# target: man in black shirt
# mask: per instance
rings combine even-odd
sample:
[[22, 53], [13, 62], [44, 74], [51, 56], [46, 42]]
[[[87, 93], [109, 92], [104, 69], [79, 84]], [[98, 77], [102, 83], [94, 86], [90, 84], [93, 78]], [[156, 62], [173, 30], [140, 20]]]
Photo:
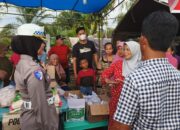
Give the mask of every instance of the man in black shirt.
[[80, 60], [85, 58], [86, 59], [87, 59], [89, 64], [89, 68], [93, 68], [93, 60], [97, 67], [98, 63], [98, 57], [96, 51], [96, 49], [93, 42], [88, 40], [87, 37], [85, 30], [85, 28], [84, 27], [80, 27], [76, 29], [76, 33], [78, 38], [79, 38], [79, 42], [74, 45], [73, 48], [73, 65], [75, 80], [77, 77], [77, 75], [80, 70], [81, 70], [80, 65]]

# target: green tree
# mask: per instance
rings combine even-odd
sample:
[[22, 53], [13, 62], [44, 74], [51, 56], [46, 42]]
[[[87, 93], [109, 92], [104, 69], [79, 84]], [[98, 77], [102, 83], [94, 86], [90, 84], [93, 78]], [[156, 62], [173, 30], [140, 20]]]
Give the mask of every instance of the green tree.
[[87, 20], [90, 21], [91, 21], [91, 34], [96, 34], [98, 29], [98, 25], [99, 26], [107, 25], [107, 21], [106, 20], [105, 21], [106, 17], [105, 15], [113, 8], [115, 4], [115, 0], [112, 0], [102, 11], [98, 13], [94, 13], [87, 16]]
[[4, 27], [1, 31], [0, 34], [1, 38], [0, 36], [0, 42], [4, 43], [5, 44], [10, 45], [11, 40], [11, 36], [14, 35], [14, 29], [13, 25], [9, 24], [5, 26]]
[[72, 11], [64, 11], [59, 14], [56, 19], [55, 22], [53, 22], [51, 26], [49, 25], [46, 26], [46, 32], [50, 34], [52, 36], [56, 36], [54, 35], [61, 34], [67, 36], [75, 36], [75, 29], [80, 26], [84, 26], [89, 34], [96, 34], [97, 32], [98, 24], [104, 25], [102, 24], [106, 24], [108, 23], [104, 20], [103, 15], [105, 15], [114, 5], [115, 1], [111, 1], [102, 11], [98, 13], [88, 14], [84, 14]]
[[16, 19], [16, 21], [17, 21], [19, 25], [27, 23], [43, 24], [43, 20], [50, 16], [53, 16], [50, 14], [46, 14], [47, 11], [40, 8], [22, 8], [18, 7], [17, 10], [21, 15], [22, 13], [22, 16], [18, 16]]
[[55, 20], [51, 25], [47, 25], [45, 26], [46, 32], [50, 34], [51, 36], [55, 36], [55, 35], [59, 34], [67, 36], [74, 36], [75, 34], [75, 29], [80, 26], [85, 26], [85, 27], [88, 31], [90, 28], [90, 24], [91, 24], [87, 19], [86, 21], [86, 17], [87, 15], [76, 12], [70, 11], [64, 11], [60, 13]]
[[64, 11], [60, 13], [56, 20], [56, 22], [62, 25], [62, 28], [70, 29], [74, 27], [74, 26], [78, 26], [82, 24], [83, 21], [80, 20], [83, 20], [83, 15], [79, 13], [71, 11]]
[[125, 15], [136, 3], [137, 2], [139, 1], [137, 0], [126, 0], [128, 1], [124, 1], [120, 6], [120, 8], [119, 12], [120, 12], [116, 19], [115, 18], [114, 22], [119, 22], [123, 19]]
[[107, 36], [105, 37], [110, 38], [112, 37], [113, 30], [115, 29], [111, 28], [107, 28], [106, 32], [107, 31], [106, 35], [107, 33]]

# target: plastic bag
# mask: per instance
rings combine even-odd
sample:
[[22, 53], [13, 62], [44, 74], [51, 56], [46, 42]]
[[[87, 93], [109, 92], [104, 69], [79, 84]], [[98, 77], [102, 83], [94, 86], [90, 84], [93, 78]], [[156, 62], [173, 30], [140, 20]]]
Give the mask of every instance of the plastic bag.
[[23, 103], [23, 101], [19, 92], [17, 92], [16, 91], [15, 96], [11, 105], [9, 108], [10, 109], [10, 113], [14, 113], [20, 111], [22, 103]]
[[8, 86], [1, 89], [0, 90], [0, 107], [6, 107], [10, 106], [15, 96], [15, 87], [11, 85]]
[[88, 105], [93, 104], [97, 104], [101, 103], [101, 100], [95, 92], [93, 90], [92, 95], [88, 95], [88, 96], [83, 95], [84, 100], [85, 98], [86, 103], [90, 104]]
[[55, 99], [54, 103], [56, 107], [61, 107], [63, 105], [61, 100], [58, 94], [58, 90], [54, 88], [53, 89], [52, 87], [51, 92], [53, 95]]

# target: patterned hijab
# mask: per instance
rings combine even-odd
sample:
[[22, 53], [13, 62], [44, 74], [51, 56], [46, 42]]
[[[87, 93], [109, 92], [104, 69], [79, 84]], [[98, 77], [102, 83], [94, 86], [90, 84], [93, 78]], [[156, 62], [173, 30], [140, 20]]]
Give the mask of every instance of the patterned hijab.
[[134, 71], [134, 70], [137, 66], [138, 64], [141, 60], [141, 55], [140, 46], [137, 42], [133, 41], [129, 41], [125, 43], [129, 48], [130, 50], [132, 55], [131, 59], [128, 60], [124, 59], [123, 62], [123, 67], [122, 72], [123, 70], [123, 76], [125, 77], [133, 71]]

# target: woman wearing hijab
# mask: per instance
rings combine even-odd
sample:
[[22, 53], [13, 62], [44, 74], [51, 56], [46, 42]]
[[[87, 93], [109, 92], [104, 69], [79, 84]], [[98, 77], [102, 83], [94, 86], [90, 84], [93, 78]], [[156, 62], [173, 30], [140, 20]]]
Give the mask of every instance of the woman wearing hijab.
[[111, 97], [109, 105], [110, 110], [109, 125], [109, 130], [112, 130], [111, 126], [112, 126], [114, 121], [113, 118], [114, 113], [116, 110], [117, 105], [120, 94], [122, 89], [124, 77], [128, 76], [137, 66], [137, 65], [140, 61], [141, 60], [141, 56], [140, 47], [138, 43], [134, 41], [129, 41], [124, 44], [124, 58], [123, 60], [119, 60], [114, 63], [112, 63], [110, 67], [103, 71], [102, 76], [101, 74], [102, 83], [105, 84], [109, 84], [111, 87]]
[[169, 47], [166, 53], [166, 57], [171, 65], [172, 65], [176, 68], [178, 69], [178, 59], [177, 59], [173, 56], [174, 50], [173, 52], [173, 47], [171, 47], [173, 46]]
[[60, 63], [58, 55], [54, 54], [51, 54], [49, 58], [49, 61], [46, 67], [48, 73], [51, 79], [51, 83], [50, 85], [52, 88], [57, 87], [62, 89], [66, 91], [71, 89], [67, 86], [67, 85], [65, 81], [66, 79], [66, 75], [64, 70], [61, 64]]
[[20, 122], [21, 130], [58, 130], [58, 115], [57, 115], [54, 103], [54, 98], [52, 95], [51, 90], [49, 86], [49, 77], [46, 73], [44, 69], [38, 64], [38, 55], [42, 54], [45, 46], [45, 42], [42, 40], [44, 31], [44, 29], [37, 25], [33, 24], [25, 24], [20, 26], [17, 30], [17, 35], [12, 38], [12, 44], [11, 42], [12, 49], [15, 53], [20, 54], [20, 60], [17, 65], [16, 67], [15, 74], [15, 78], [16, 86], [19, 87], [19, 90], [21, 94], [23, 101], [21, 108]]
[[123, 60], [124, 54], [123, 45], [124, 47], [124, 42], [122, 41], [117, 41], [116, 47], [117, 51], [115, 56], [113, 58], [113, 62], [111, 63], [114, 63], [119, 60]]

